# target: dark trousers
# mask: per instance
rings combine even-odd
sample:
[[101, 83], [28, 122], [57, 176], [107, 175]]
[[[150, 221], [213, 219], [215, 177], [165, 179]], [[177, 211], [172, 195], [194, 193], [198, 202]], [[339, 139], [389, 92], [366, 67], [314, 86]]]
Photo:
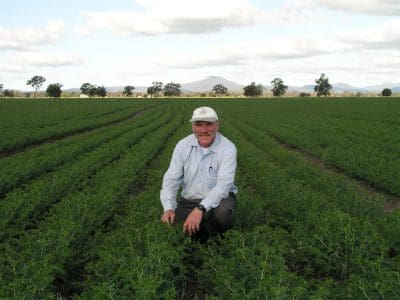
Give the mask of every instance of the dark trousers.
[[[237, 200], [234, 193], [229, 193], [228, 197], [221, 200], [220, 204], [216, 207], [210, 210], [204, 214], [200, 226], [200, 231], [195, 235], [201, 237], [206, 237], [213, 236], [217, 234], [225, 232], [232, 227], [234, 221], [236, 205]], [[175, 222], [177, 223], [185, 221], [187, 217], [190, 213], [201, 201], [201, 199], [186, 199], [182, 197], [177, 201], [177, 207], [175, 211]]]

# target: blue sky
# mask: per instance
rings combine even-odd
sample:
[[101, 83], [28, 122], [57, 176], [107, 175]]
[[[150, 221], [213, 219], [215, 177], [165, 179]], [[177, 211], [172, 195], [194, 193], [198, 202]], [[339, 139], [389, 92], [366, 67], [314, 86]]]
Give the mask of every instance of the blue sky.
[[77, 1], [15, 0], [2, 3], [2, 16], [0, 20], [0, 83], [4, 83], [4, 88], [27, 90], [26, 81], [34, 75], [40, 75], [46, 78], [46, 84], [60, 82], [65, 88], [80, 87], [83, 82], [108, 86], [148, 86], [154, 81], [187, 83], [211, 76], [220, 76], [241, 84], [248, 84], [254, 81], [267, 86], [276, 76], [282, 78], [286, 84], [293, 86], [312, 84], [321, 73], [326, 73], [332, 83], [345, 82], [358, 87], [400, 81], [400, 1], [386, 0], [286, 0], [278, 1], [244, 0], [93, 0]]

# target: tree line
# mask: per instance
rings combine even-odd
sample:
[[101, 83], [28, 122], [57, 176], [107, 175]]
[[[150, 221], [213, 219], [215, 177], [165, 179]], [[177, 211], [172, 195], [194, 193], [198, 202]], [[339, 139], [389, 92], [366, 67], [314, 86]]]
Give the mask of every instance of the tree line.
[[[164, 85], [162, 82], [152, 82], [151, 86], [147, 87], [147, 93], [151, 98], [153, 97], [162, 95], [168, 97], [178, 97], [182, 94], [181, 85], [178, 83], [171, 82]], [[332, 86], [329, 82], [329, 79], [323, 72], [319, 78], [315, 79], [314, 91], [318, 97], [322, 96], [326, 97], [331, 94]], [[108, 93], [104, 86], [99, 86], [86, 82], [80, 86], [81, 94], [85, 95], [88, 97], [96, 96], [104, 98]], [[265, 90], [263, 85], [253, 82], [243, 88], [244, 95], [250, 98], [257, 98], [263, 95]], [[281, 78], [274, 78], [271, 82], [271, 91], [274, 97], [279, 97], [284, 95], [288, 89], [288, 87]], [[46, 80], [43, 76], [35, 75], [31, 79], [27, 80], [26, 84], [34, 88], [34, 98], [36, 98], [38, 90], [42, 87]], [[59, 83], [50, 83], [46, 90], [46, 95], [49, 97], [57, 98], [61, 97], [63, 85]], [[229, 90], [222, 84], [216, 84], [211, 91], [214, 95], [218, 96], [227, 95]], [[131, 85], [128, 85], [123, 88], [122, 95], [129, 97], [133, 95], [135, 87]], [[0, 92], [3, 92], [3, 97], [14, 97], [14, 90], [3, 89], [4, 87], [0, 80]], [[387, 97], [392, 95], [392, 91], [388, 88], [384, 88], [379, 95]], [[301, 97], [308, 97], [312, 95], [303, 92], [298, 95]]]

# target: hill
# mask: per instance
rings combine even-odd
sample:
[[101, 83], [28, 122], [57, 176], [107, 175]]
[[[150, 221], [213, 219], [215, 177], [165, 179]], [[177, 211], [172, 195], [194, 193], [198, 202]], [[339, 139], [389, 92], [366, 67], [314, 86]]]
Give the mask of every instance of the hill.
[[229, 91], [242, 91], [244, 86], [234, 82], [218, 76], [210, 76], [205, 79], [198, 81], [193, 82], [184, 84], [182, 84], [182, 91], [195, 92], [207, 92], [212, 90], [215, 85], [220, 84], [224, 85]]
[[[219, 76], [210, 76], [202, 80], [181, 84], [181, 89], [183, 93], [188, 93], [192, 92], [195, 93], [208, 92], [212, 90], [215, 85], [220, 84], [224, 85], [230, 92], [242, 92], [244, 85], [231, 81]], [[379, 93], [385, 88], [390, 88], [394, 92], [400, 92], [400, 83], [386, 83], [378, 85], [362, 87], [357, 87], [344, 83], [332, 83], [332, 91], [338, 93], [347, 92], [351, 92], [355, 93], [359, 92], [364, 93], [368, 92]], [[301, 86], [289, 86], [289, 91], [294, 92], [302, 92], [313, 93], [315, 84], [308, 84]], [[106, 88], [108, 92], [115, 92], [122, 91], [124, 87], [122, 86], [111, 86]], [[135, 92], [147, 93], [147, 86], [135, 86]], [[67, 92], [79, 92], [79, 88], [73, 88], [64, 90]], [[271, 86], [264, 84], [265, 90], [270, 90]]]

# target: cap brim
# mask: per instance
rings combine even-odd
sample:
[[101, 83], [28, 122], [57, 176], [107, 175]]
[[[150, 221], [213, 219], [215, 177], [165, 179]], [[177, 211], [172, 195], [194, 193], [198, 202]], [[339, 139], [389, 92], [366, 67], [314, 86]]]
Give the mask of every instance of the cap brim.
[[213, 123], [219, 120], [215, 118], [193, 118], [188, 122], [199, 122], [197, 121], [211, 122]]

